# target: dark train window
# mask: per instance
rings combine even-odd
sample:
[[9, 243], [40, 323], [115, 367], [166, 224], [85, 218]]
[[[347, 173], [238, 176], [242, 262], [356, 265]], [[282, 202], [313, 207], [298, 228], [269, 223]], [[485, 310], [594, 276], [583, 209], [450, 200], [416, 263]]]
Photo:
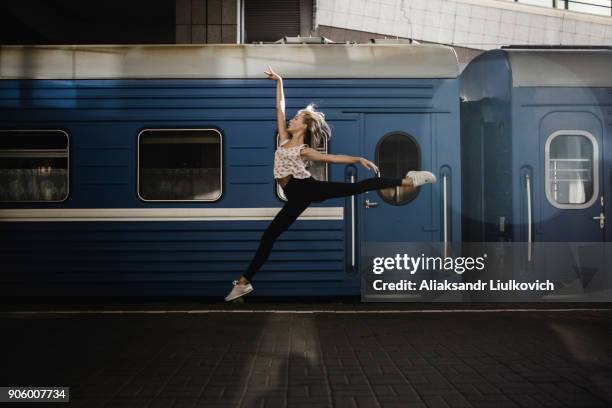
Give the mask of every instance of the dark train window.
[[[324, 162], [312, 162], [310, 163], [306, 162], [306, 168], [316, 180], [324, 181], [328, 181], [328, 163]], [[328, 151], [328, 140], [321, 140], [320, 145], [316, 147], [316, 150], [327, 155]], [[280, 199], [287, 202], [287, 199], [282, 188], [278, 182], [276, 182], [277, 190], [277, 194]], [[276, 143], [277, 149], [280, 144], [280, 137], [277, 133]]]
[[222, 196], [222, 137], [220, 132], [213, 129], [148, 129], [141, 132], [138, 138], [138, 194], [145, 201], [216, 201]]
[[[378, 143], [376, 149], [376, 163], [379, 168], [381, 177], [404, 178], [409, 170], [420, 170], [421, 163], [419, 147], [414, 138], [407, 134], [399, 132], [395, 132], [385, 135]], [[403, 186], [399, 186], [378, 190], [378, 193], [383, 200], [388, 203], [394, 205], [404, 205], [414, 200], [420, 191], [420, 187], [413, 189]]]
[[61, 130], [0, 130], [0, 202], [59, 202], [64, 201], [68, 198], [69, 174], [69, 138], [67, 133]]
[[546, 195], [550, 203], [557, 208], [576, 209], [589, 207], [597, 199], [598, 191], [598, 168], [597, 164], [598, 150], [597, 142], [593, 135], [586, 131], [574, 130], [564, 130], [555, 132], [548, 137], [545, 147], [545, 169]]

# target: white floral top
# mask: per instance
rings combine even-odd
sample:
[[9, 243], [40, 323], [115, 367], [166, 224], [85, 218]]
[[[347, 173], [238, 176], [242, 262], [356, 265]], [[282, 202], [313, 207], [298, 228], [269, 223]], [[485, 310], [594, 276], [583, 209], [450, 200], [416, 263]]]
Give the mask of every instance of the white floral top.
[[[274, 166], [274, 178], [281, 178], [291, 174], [293, 177], [301, 179], [311, 177], [311, 173], [305, 168], [305, 164], [301, 158], [300, 153], [303, 147], [308, 147], [307, 143], [302, 145], [289, 148], [278, 147], [275, 153]], [[281, 145], [285, 144], [290, 139], [286, 139]]]

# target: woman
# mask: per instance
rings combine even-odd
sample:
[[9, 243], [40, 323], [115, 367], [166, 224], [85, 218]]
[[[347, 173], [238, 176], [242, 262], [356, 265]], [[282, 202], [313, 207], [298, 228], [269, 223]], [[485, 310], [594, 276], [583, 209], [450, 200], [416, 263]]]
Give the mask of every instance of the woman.
[[354, 195], [367, 191], [399, 186], [414, 188], [427, 183], [436, 183], [435, 175], [426, 171], [409, 171], [405, 178], [394, 178], [372, 177], [356, 183], [328, 182], [315, 180], [306, 168], [304, 160], [334, 163], [357, 163], [379, 174], [377, 166], [366, 158], [343, 155], [322, 154], [312, 147], [318, 146], [322, 138], [329, 139], [331, 135], [323, 113], [315, 111], [312, 104], [301, 110], [289, 121], [288, 127], [285, 121], [285, 105], [282, 78], [269, 67], [265, 73], [269, 79], [276, 81], [276, 108], [280, 146], [276, 151], [274, 165], [274, 177], [282, 187], [288, 200], [264, 232], [258, 249], [247, 270], [239, 279], [233, 282], [234, 287], [224, 300], [230, 301], [254, 291], [250, 281], [269, 256], [274, 242], [282, 232], [286, 230], [312, 202], [321, 202], [330, 198]]

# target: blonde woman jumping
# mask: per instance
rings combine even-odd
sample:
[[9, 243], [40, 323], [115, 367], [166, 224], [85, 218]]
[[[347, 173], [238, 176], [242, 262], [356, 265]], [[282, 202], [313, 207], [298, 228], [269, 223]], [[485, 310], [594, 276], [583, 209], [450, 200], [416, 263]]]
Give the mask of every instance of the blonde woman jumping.
[[379, 173], [377, 166], [366, 158], [344, 155], [324, 154], [314, 149], [319, 145], [321, 140], [328, 140], [331, 136], [330, 128], [326, 122], [324, 114], [315, 110], [312, 104], [297, 112], [286, 127], [285, 116], [285, 105], [282, 78], [269, 67], [265, 73], [269, 79], [276, 81], [276, 108], [280, 146], [275, 152], [274, 169], [274, 176], [283, 189], [288, 200], [264, 232], [255, 255], [245, 273], [237, 280], [233, 281], [233, 289], [224, 299], [228, 302], [254, 291], [251, 281], [256, 273], [268, 258], [275, 241], [298, 217], [312, 202], [321, 202], [327, 199], [354, 195], [367, 191], [399, 186], [415, 188], [424, 184], [437, 182], [435, 175], [427, 171], [409, 171], [405, 178], [372, 177], [355, 183], [331, 182], [315, 180], [307, 169], [304, 160], [317, 162], [340, 163], [358, 163], [370, 170]]

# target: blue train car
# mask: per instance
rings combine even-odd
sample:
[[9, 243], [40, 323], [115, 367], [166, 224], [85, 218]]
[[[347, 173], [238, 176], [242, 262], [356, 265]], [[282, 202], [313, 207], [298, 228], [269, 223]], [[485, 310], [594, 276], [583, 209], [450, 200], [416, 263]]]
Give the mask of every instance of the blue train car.
[[610, 195], [612, 144], [612, 108], [612, 49], [523, 49], [510, 47], [483, 53], [469, 64], [461, 75], [461, 108], [462, 206], [462, 232], [464, 241], [573, 242], [603, 242], [612, 239], [605, 220], [611, 215], [604, 207], [605, 197]]
[[[538, 48], [509, 47], [484, 53], [472, 61], [461, 74], [461, 85], [462, 237], [463, 242], [502, 242], [497, 246], [513, 252], [498, 252], [496, 277], [512, 277], [526, 280], [538, 278], [552, 280], [558, 289], [556, 293], [524, 295], [557, 300], [586, 299], [604, 288], [609, 289], [609, 254], [602, 245], [611, 240], [609, 221], [611, 214], [606, 202], [612, 187], [612, 120], [612, 49]], [[596, 299], [609, 299], [607, 295]]]
[[[440, 183], [408, 195], [402, 187], [313, 204], [278, 240], [268, 261], [255, 278], [255, 296], [296, 295], [356, 295], [360, 294], [359, 263], [363, 242], [434, 241], [460, 241], [459, 91], [457, 59], [453, 49], [445, 46], [393, 44], [336, 44], [314, 45], [255, 44], [249, 45], [85, 46], [3, 46], [0, 50], [0, 225], [2, 269], [0, 289], [3, 296], [146, 296], [150, 295], [223, 296], [248, 265], [266, 228], [286, 199], [272, 175], [273, 154], [277, 144], [274, 105], [274, 84], [262, 75], [268, 64], [284, 76], [288, 117], [312, 101], [326, 114], [334, 132], [330, 142], [317, 148], [325, 152], [367, 157], [378, 165], [383, 176], [402, 177], [410, 169], [430, 169], [438, 175]], [[350, 182], [374, 176], [361, 166], [335, 164], [312, 166], [314, 178]]]

